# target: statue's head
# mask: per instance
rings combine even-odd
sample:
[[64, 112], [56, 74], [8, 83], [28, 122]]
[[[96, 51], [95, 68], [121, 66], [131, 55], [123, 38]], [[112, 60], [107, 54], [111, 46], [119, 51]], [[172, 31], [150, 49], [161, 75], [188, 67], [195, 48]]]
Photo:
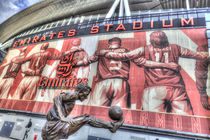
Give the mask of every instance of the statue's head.
[[155, 31], [151, 33], [150, 36], [150, 41], [154, 48], [155, 47], [160, 48], [164, 48], [168, 46], [169, 44], [168, 39], [165, 33], [166, 32], [160, 31]]
[[76, 88], [77, 93], [78, 91], [78, 96], [80, 101], [84, 101], [86, 98], [87, 100], [87, 98], [91, 91], [91, 89], [88, 85], [81, 82], [81, 83], [78, 84]]
[[121, 47], [121, 39], [117, 37], [116, 37], [109, 39], [108, 44], [110, 49], [116, 49]]

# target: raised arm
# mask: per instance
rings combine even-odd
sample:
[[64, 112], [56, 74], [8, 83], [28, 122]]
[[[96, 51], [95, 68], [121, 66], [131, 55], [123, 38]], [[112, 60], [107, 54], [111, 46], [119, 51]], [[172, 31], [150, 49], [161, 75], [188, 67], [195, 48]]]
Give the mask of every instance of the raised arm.
[[138, 48], [129, 52], [122, 53], [110, 52], [106, 53], [105, 56], [106, 58], [118, 60], [125, 61], [134, 59], [140, 57], [144, 54], [144, 47], [139, 47], [141, 48]]

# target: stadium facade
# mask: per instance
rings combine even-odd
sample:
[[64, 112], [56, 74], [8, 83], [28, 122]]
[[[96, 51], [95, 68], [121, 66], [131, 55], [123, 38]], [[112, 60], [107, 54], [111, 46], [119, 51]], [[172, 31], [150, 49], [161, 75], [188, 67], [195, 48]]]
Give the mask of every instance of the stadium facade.
[[[87, 125], [69, 138], [74, 140], [111, 140], [120, 139], [124, 140], [193, 139], [210, 139], [210, 113], [209, 106], [210, 86], [209, 67], [210, 11], [210, 2], [206, 0], [173, 0], [169, 1], [161, 0], [76, 0], [69, 1], [64, 0], [47, 0], [36, 4], [16, 14], [0, 25], [1, 60], [0, 73], [0, 137], [18, 139], [33, 140], [41, 140], [41, 130], [46, 120], [46, 115], [53, 103], [53, 98], [63, 92], [75, 90], [77, 84], [81, 82], [86, 83], [92, 87], [92, 93], [85, 102], [76, 102], [75, 108], [70, 116], [78, 116], [84, 114], [89, 114], [104, 120], [110, 120], [107, 113], [110, 106], [118, 105], [123, 109], [125, 122], [122, 128], [112, 135], [108, 130], [93, 128]], [[82, 49], [73, 54], [64, 54], [76, 46]], [[117, 48], [111, 45], [113, 40], [119, 43]], [[82, 63], [82, 65], [72, 63], [72, 61]], [[47, 43], [48, 49], [42, 46]]]

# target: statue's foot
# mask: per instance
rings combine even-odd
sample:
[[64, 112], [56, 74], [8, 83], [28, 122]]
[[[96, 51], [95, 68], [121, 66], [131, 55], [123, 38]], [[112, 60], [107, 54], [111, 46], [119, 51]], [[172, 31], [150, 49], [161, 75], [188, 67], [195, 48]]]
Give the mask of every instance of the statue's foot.
[[121, 127], [124, 121], [120, 121], [112, 123], [113, 127], [109, 129], [112, 133], [115, 133], [119, 127]]

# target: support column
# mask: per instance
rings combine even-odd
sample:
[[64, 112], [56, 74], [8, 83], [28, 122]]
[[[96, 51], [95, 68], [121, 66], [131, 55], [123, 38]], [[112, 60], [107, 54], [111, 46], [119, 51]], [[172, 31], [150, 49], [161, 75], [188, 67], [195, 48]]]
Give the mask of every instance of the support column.
[[190, 8], [189, 0], [186, 0], [186, 7], [188, 11]]
[[115, 1], [108, 13], [107, 12], [106, 18], [111, 18], [113, 15], [116, 9], [119, 4], [120, 0], [115, 0]]

